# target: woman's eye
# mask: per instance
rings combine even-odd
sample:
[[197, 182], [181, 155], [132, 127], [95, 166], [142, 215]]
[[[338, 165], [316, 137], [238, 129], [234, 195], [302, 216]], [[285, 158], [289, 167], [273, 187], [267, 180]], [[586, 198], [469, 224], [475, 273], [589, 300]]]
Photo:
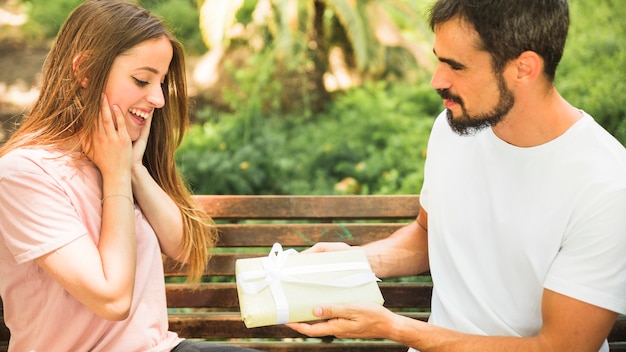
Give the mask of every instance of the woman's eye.
[[134, 77], [133, 78], [136, 84], [140, 87], [144, 87], [148, 85], [148, 82], [140, 80]]

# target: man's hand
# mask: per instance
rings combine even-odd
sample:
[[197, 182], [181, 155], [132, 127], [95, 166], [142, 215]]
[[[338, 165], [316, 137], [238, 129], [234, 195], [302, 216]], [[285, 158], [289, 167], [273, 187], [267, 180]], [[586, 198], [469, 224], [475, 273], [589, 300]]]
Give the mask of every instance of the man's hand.
[[314, 245], [306, 250], [302, 251], [302, 253], [309, 253], [328, 252], [341, 251], [348, 250], [352, 248], [351, 246], [345, 243], [341, 242], [319, 242]]
[[317, 337], [333, 335], [339, 338], [388, 338], [390, 329], [393, 329], [394, 321], [401, 317], [393, 313], [382, 306], [374, 303], [358, 303], [350, 305], [331, 305], [314, 308], [313, 312], [315, 316], [326, 320], [322, 322], [312, 323], [290, 323], [285, 325], [296, 331], [311, 337]]

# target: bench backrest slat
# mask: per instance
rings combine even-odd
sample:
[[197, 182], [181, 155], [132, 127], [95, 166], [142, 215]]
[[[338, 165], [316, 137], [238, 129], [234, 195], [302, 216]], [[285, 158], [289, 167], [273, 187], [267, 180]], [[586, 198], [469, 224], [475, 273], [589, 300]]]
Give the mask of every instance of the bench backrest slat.
[[288, 219], [292, 220], [301, 219], [376, 219], [386, 218], [391, 219], [404, 219], [416, 216], [419, 209], [419, 204], [415, 202], [418, 196], [386, 196], [379, 196], [237, 196], [196, 196], [196, 200], [216, 219]]
[[219, 238], [218, 247], [247, 247], [270, 246], [277, 241], [286, 246], [308, 246], [321, 241], [335, 241], [340, 240], [352, 244], [361, 244], [382, 238], [387, 234], [393, 232], [404, 224], [402, 223], [317, 223], [283, 224], [277, 223], [273, 224], [255, 224], [251, 226], [247, 224], [218, 224]]
[[[239, 303], [237, 297], [236, 283], [209, 283], [194, 287], [184, 284], [167, 284], [167, 297], [168, 307], [173, 308], [239, 308]], [[395, 308], [421, 308], [426, 309], [430, 307], [430, 300], [432, 292], [432, 285], [427, 283], [421, 284], [393, 283], [380, 283], [381, 291], [386, 300]]]

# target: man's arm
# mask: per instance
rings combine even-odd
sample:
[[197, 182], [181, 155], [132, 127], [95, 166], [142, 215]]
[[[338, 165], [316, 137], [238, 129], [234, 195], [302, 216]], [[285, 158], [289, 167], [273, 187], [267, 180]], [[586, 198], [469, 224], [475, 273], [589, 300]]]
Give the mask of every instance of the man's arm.
[[361, 304], [345, 306], [340, 305], [317, 307], [314, 311], [318, 317], [331, 320], [316, 324], [296, 323], [288, 324], [292, 329], [310, 336], [323, 336], [332, 335], [342, 338], [387, 338], [417, 349], [423, 352], [450, 352], [454, 351], [473, 352], [505, 351], [544, 352], [560, 351], [583, 352], [597, 352], [608, 335], [617, 317], [617, 313], [544, 289], [542, 307], [543, 325], [538, 334], [531, 337], [505, 337], [470, 335], [435, 326], [421, 321], [401, 316], [375, 304]]
[[372, 242], [362, 246], [367, 256], [373, 271], [381, 278], [414, 275], [429, 271], [428, 252], [428, 236], [426, 228], [417, 220], [399, 229], [387, 238]]
[[[366, 244], [361, 247], [365, 252], [374, 273], [380, 278], [414, 275], [429, 271], [428, 253], [427, 212], [421, 207], [418, 218], [411, 223], [401, 228], [386, 238]], [[308, 252], [324, 252], [344, 250], [351, 248], [346, 244], [341, 242], [320, 242], [305, 251]]]

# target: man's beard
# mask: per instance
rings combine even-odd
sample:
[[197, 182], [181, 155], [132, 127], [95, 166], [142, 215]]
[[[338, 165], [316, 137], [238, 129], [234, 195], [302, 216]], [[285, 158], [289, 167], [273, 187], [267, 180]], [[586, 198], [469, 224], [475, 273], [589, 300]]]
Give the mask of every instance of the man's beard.
[[501, 121], [502, 121], [514, 105], [515, 99], [513, 94], [507, 87], [501, 74], [498, 77], [498, 86], [500, 95], [499, 100], [495, 107], [490, 111], [486, 113], [475, 115], [469, 115], [461, 98], [450, 93], [448, 89], [441, 89], [437, 90], [438, 94], [444, 99], [458, 103], [462, 110], [462, 115], [454, 117], [451, 110], [447, 108], [447, 116], [448, 122], [453, 131], [462, 136], [472, 135], [488, 127], [494, 126]]

